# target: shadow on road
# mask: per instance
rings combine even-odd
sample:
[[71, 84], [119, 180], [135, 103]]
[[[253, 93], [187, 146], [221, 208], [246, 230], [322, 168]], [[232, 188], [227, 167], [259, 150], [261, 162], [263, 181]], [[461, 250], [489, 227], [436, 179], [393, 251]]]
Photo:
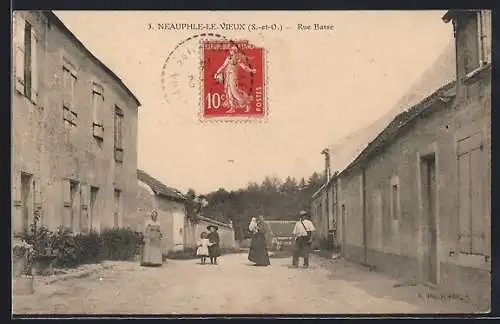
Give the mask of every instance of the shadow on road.
[[437, 291], [429, 287], [416, 284], [416, 281], [392, 278], [373, 267], [366, 267], [339, 259], [332, 260], [316, 257], [321, 267], [327, 269], [328, 273], [327, 278], [331, 280], [340, 280], [349, 282], [352, 286], [362, 290], [374, 297], [378, 298], [391, 299], [395, 301], [401, 301], [416, 305], [420, 308], [417, 312], [428, 313], [469, 313], [480, 312], [480, 308], [472, 302], [456, 297], [455, 295]]

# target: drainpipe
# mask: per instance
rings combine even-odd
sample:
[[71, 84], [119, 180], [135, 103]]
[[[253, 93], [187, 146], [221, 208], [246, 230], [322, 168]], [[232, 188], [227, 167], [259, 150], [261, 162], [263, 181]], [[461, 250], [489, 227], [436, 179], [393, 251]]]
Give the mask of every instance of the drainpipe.
[[326, 205], [327, 229], [327, 237], [329, 236], [330, 232], [330, 225], [331, 227], [329, 215], [330, 211], [329, 200], [329, 192], [328, 183], [330, 179], [330, 153], [328, 148], [326, 148], [321, 151], [322, 156], [323, 154], [325, 158], [325, 187], [326, 201]]
[[333, 209], [332, 209], [334, 225], [335, 225], [333, 229], [334, 231], [334, 244], [336, 247], [340, 243], [338, 239], [339, 235], [339, 231], [338, 227], [339, 221], [338, 222], [339, 214], [338, 187], [338, 171], [335, 171], [333, 175], [332, 186], [334, 191], [333, 195]]

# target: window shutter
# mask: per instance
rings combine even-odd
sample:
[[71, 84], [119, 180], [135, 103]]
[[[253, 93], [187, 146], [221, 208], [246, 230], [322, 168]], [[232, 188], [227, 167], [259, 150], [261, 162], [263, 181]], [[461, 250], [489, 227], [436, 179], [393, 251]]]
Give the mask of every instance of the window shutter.
[[98, 83], [94, 81], [92, 81], [92, 102], [94, 111], [93, 112], [93, 122], [97, 125], [103, 126], [103, 117], [102, 119], [104, 104], [104, 100], [103, 87]]
[[96, 92], [96, 85], [94, 81], [90, 81], [91, 101], [93, 112], [93, 123], [97, 124], [98, 116], [97, 117], [98, 109], [98, 103], [97, 99], [98, 96]]
[[22, 199], [21, 196], [22, 196], [21, 191], [21, 173], [19, 172], [14, 172], [14, 175], [12, 181], [13, 181], [12, 185], [13, 193], [13, 197], [14, 203], [15, 205], [20, 204]]
[[70, 108], [70, 96], [69, 92], [70, 86], [69, 81], [70, 83], [70, 73], [65, 66], [63, 66], [62, 73], [62, 92], [63, 94], [62, 99], [63, 103], [63, 107]]
[[15, 61], [15, 88], [19, 93], [24, 94], [24, 68], [25, 64], [24, 59], [25, 47], [24, 49], [25, 31], [25, 21], [23, 17], [18, 13], [15, 17], [15, 22], [14, 20], [15, 28]]
[[41, 192], [41, 182], [39, 178], [35, 178], [34, 183], [34, 202], [37, 207], [41, 205], [42, 201]]
[[38, 104], [38, 87], [39, 83], [38, 74], [38, 39], [35, 31], [32, 27], [31, 32], [31, 74], [32, 72], [31, 79], [31, 99], [34, 104]]
[[63, 197], [64, 206], [67, 207], [71, 207], [71, 195], [70, 180], [68, 179], [63, 179], [62, 183]]
[[491, 63], [491, 38], [492, 34], [491, 17], [491, 10], [485, 10], [481, 12], [482, 20], [481, 22], [483, 27], [482, 30], [483, 36], [482, 34], [483, 40], [484, 58], [484, 63]]

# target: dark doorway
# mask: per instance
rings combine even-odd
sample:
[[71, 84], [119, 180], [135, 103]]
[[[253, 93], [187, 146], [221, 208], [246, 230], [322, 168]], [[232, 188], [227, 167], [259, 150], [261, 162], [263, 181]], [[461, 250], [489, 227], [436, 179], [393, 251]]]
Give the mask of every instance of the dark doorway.
[[421, 157], [421, 179], [423, 214], [424, 229], [422, 237], [422, 244], [424, 249], [423, 262], [423, 269], [427, 280], [432, 283], [437, 284], [438, 278], [438, 264], [437, 241], [437, 215], [436, 186], [436, 168], [435, 153]]

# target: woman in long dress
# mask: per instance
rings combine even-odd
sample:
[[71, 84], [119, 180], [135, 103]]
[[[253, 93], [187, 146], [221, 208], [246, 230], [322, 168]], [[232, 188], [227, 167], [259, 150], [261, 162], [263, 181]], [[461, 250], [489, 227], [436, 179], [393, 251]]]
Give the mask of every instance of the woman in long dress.
[[260, 215], [257, 221], [257, 227], [253, 234], [253, 237], [251, 241], [249, 254], [248, 256], [248, 260], [255, 263], [256, 266], [266, 266], [270, 265], [270, 262], [268, 252], [268, 239], [272, 233], [270, 227], [268, 223], [264, 221], [264, 216]]
[[236, 108], [245, 108], [247, 113], [250, 109], [250, 103], [253, 98], [238, 85], [238, 67], [249, 73], [256, 74], [256, 69], [249, 67], [245, 62], [245, 56], [237, 51], [239, 50], [235, 44], [230, 47], [229, 53], [221, 67], [217, 71], [214, 76], [215, 81], [224, 82], [225, 97], [223, 101], [223, 107], [230, 108], [227, 112], [234, 112]]
[[161, 232], [160, 225], [158, 218], [158, 212], [155, 208], [151, 213], [149, 218], [145, 220], [144, 229], [144, 238], [145, 242], [141, 249], [142, 249], [141, 256], [141, 265], [155, 265], [157, 266], [162, 265], [163, 261], [161, 240], [163, 236]]

